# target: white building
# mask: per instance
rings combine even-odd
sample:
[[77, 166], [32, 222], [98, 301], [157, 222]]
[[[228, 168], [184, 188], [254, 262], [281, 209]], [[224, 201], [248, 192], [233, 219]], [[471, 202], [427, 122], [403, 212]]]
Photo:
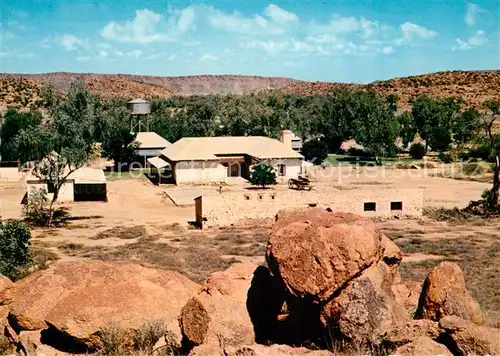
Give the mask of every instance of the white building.
[[281, 141], [267, 137], [257, 136], [233, 137], [215, 137], [183, 138], [161, 151], [159, 156], [147, 161], [160, 172], [166, 167], [170, 167], [171, 180], [176, 184], [212, 182], [224, 182], [229, 177], [241, 177], [249, 179], [252, 166], [264, 162], [270, 163], [275, 169], [279, 179], [284, 180], [291, 178], [295, 178], [302, 173], [303, 165], [303, 156], [292, 149], [290, 131], [284, 131], [281, 136]]
[[143, 158], [144, 163], [146, 164], [148, 158], [156, 157], [156, 156], [160, 155], [160, 152], [171, 145], [171, 143], [156, 133], [154, 132], [138, 132], [136, 136], [136, 141], [138, 144], [138, 148], [135, 152], [136, 155]]
[[[64, 183], [59, 191], [58, 201], [61, 202], [88, 201], [107, 201], [107, 188], [106, 179], [103, 170], [86, 167], [82, 167], [69, 175], [65, 183]], [[31, 174], [26, 178], [27, 188], [27, 195], [28, 199], [37, 189], [45, 189], [49, 200], [53, 198], [54, 187], [50, 184]]]

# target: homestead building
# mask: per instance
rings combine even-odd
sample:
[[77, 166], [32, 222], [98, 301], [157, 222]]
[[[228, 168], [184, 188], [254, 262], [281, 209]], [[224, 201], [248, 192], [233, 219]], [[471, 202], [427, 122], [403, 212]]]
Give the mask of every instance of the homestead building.
[[[59, 191], [58, 202], [95, 201], [107, 201], [107, 187], [106, 178], [103, 170], [87, 167], [82, 167], [71, 173]], [[27, 188], [26, 198], [30, 197], [39, 189], [45, 189], [49, 200], [53, 199], [54, 188], [50, 183], [43, 180], [30, 173], [26, 180]]]
[[174, 184], [216, 182], [225, 182], [230, 177], [241, 177], [249, 180], [252, 166], [264, 162], [268, 162], [275, 168], [278, 178], [283, 179], [296, 178], [303, 172], [304, 162], [303, 156], [292, 148], [292, 141], [293, 133], [287, 130], [282, 132], [280, 140], [259, 136], [225, 137], [190, 137], [181, 139], [161, 151], [159, 156], [147, 160], [149, 164], [153, 167], [159, 176], [163, 176], [166, 168], [171, 179]]

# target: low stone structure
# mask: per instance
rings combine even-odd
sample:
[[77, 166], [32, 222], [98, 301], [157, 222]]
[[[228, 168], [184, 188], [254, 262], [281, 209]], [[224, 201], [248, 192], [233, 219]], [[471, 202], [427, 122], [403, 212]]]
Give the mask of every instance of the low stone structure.
[[281, 209], [294, 209], [303, 207], [314, 206], [329, 208], [333, 211], [354, 213], [370, 217], [388, 217], [399, 216], [418, 217], [422, 216], [423, 198], [423, 191], [419, 189], [382, 189], [378, 190], [357, 189], [346, 191], [341, 190], [327, 191], [299, 191], [249, 190], [245, 192], [225, 192], [218, 194], [211, 194], [203, 195], [195, 199], [196, 211], [196, 218], [198, 223], [210, 226], [220, 226], [232, 224], [240, 220], [253, 219], [264, 219], [273, 218]]

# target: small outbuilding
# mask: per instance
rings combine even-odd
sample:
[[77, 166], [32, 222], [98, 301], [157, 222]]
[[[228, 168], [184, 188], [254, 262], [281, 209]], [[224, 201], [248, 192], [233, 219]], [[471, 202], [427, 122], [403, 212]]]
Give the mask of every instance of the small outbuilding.
[[154, 132], [138, 132], [136, 138], [139, 147], [136, 149], [135, 154], [143, 159], [145, 166], [148, 166], [147, 162], [149, 158], [156, 157], [160, 155], [161, 151], [170, 146], [171, 144], [170, 142]]
[[[98, 169], [87, 167], [82, 167], [69, 175], [66, 181], [60, 189], [59, 194], [58, 201], [63, 202], [94, 201], [107, 201], [107, 185], [106, 178], [102, 169]], [[27, 195], [28, 199], [37, 189], [45, 189], [47, 193], [49, 200], [52, 199], [54, 191], [54, 186], [48, 182], [44, 181], [30, 173], [26, 180], [27, 186]]]

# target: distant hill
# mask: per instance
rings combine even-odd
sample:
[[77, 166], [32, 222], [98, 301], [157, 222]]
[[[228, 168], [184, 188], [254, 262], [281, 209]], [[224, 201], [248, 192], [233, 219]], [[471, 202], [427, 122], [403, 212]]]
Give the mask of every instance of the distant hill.
[[362, 89], [373, 89], [384, 95], [391, 94], [398, 94], [400, 110], [406, 110], [410, 108], [408, 101], [419, 94], [425, 93], [433, 97], [459, 96], [463, 98], [469, 106], [479, 107], [484, 100], [500, 96], [500, 70], [490, 71], [450, 71], [379, 81], [367, 85], [325, 82], [308, 82], [287, 78], [232, 75], [207, 75], [168, 77], [113, 74], [85, 74], [64, 72], [41, 74], [0, 74], [0, 108], [4, 109], [8, 105], [22, 108], [38, 99], [38, 90], [45, 82], [64, 92], [67, 91], [71, 83], [77, 80], [84, 80], [91, 91], [105, 98], [117, 98], [130, 99], [138, 97], [147, 99], [166, 98], [176, 95], [237, 94], [256, 92], [263, 90], [274, 89], [287, 93], [307, 95], [328, 93], [335, 88]]
[[426, 94], [432, 97], [441, 98], [456, 96], [463, 98], [468, 106], [479, 108], [486, 99], [500, 98], [500, 70], [492, 70], [490, 71], [457, 71], [441, 72], [422, 75], [391, 79], [384, 81], [377, 81], [366, 85], [318, 82], [314, 83], [297, 83], [282, 89], [285, 93], [290, 93], [306, 95], [319, 94], [325, 94], [336, 88], [361, 89], [372, 89], [384, 95], [393, 94], [399, 96], [399, 104], [400, 110], [410, 110], [409, 100], [421, 94]]

